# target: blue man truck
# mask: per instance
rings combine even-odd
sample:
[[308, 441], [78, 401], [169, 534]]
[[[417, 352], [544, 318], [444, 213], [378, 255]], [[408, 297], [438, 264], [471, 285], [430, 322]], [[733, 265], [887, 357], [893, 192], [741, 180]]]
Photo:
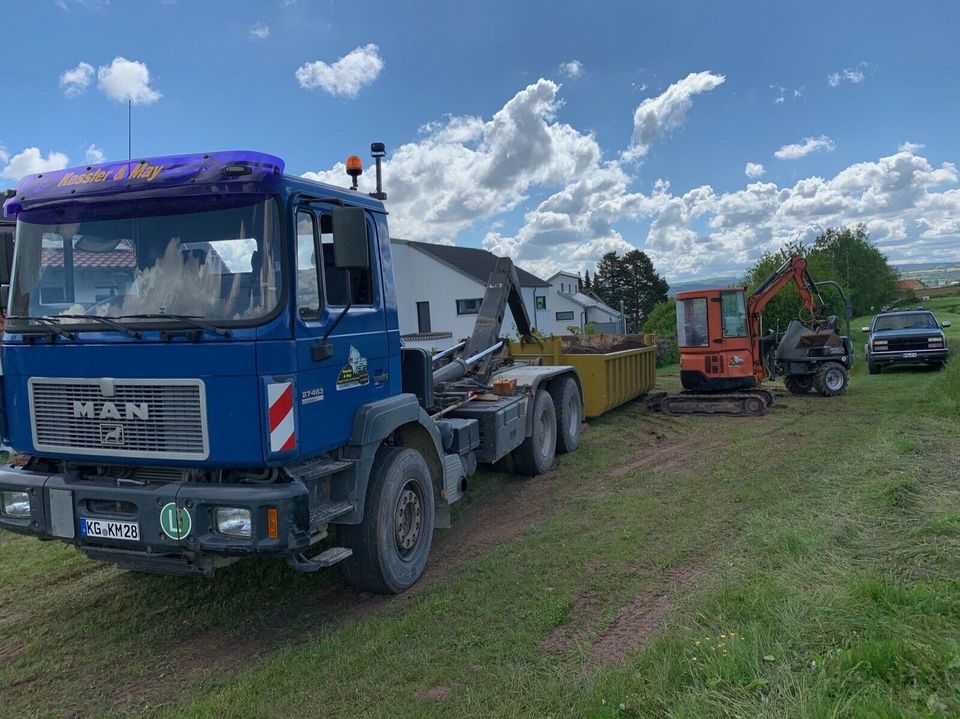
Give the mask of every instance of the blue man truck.
[[384, 147], [376, 142], [377, 192], [366, 195], [356, 190], [359, 157], [347, 162], [354, 186], [349, 190], [286, 175], [281, 158], [249, 151], [159, 157], [49, 172], [25, 177], [4, 205], [4, 216], [17, 222], [3, 341], [2, 434], [21, 460], [0, 470], [0, 528], [73, 544], [91, 558], [142, 572], [211, 576], [218, 568], [245, 557], [282, 557], [294, 570], [310, 572], [339, 563], [348, 582], [362, 590], [399, 594], [417, 581], [426, 566], [434, 528], [449, 526], [450, 510], [479, 464], [503, 466], [530, 476], [549, 470], [555, 454], [577, 448], [584, 405], [579, 378], [572, 367], [542, 367], [513, 362], [498, 336], [508, 306], [523, 336], [531, 332], [511, 261], [502, 257], [489, 281], [473, 335], [440, 356], [402, 346], [380, 163]]

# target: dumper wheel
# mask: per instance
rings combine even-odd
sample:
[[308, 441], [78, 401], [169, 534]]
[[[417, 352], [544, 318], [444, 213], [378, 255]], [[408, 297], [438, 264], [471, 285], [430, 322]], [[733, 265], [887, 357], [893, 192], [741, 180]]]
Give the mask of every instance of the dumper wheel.
[[557, 445], [557, 426], [556, 413], [551, 395], [546, 390], [538, 390], [532, 403], [533, 408], [532, 427], [531, 434], [512, 453], [516, 470], [521, 475], [536, 476], [546, 472], [553, 466]]
[[800, 395], [808, 393], [813, 386], [813, 377], [809, 375], [788, 375], [784, 377], [784, 384], [787, 390], [794, 394]]
[[575, 380], [569, 376], [558, 378], [550, 385], [550, 391], [556, 415], [557, 429], [556, 453], [561, 454], [574, 451], [578, 446], [582, 430], [583, 416], [583, 402], [580, 390]]
[[846, 368], [842, 365], [836, 362], [826, 362], [818, 367], [813, 383], [815, 389], [821, 396], [835, 396], [841, 394], [846, 388], [848, 381], [848, 374]]
[[343, 525], [339, 527], [340, 544], [353, 550], [353, 555], [341, 563], [343, 573], [348, 583], [358, 590], [387, 594], [399, 594], [413, 585], [424, 571], [431, 546], [434, 526], [434, 493], [432, 480], [425, 460], [417, 451], [408, 448], [388, 447], [380, 450], [374, 460], [367, 491], [363, 520], [359, 525]]

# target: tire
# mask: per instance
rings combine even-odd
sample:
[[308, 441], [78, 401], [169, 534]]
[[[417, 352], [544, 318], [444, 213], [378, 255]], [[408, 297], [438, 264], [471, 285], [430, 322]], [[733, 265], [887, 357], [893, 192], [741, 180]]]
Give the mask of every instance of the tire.
[[353, 555], [340, 563], [346, 582], [358, 590], [386, 594], [398, 594], [410, 588], [423, 574], [431, 547], [435, 516], [433, 482], [424, 458], [412, 448], [381, 448], [374, 461], [367, 491], [363, 520], [357, 525], [343, 525], [338, 528], [341, 544], [353, 550]]
[[557, 426], [556, 453], [561, 454], [574, 451], [578, 446], [582, 431], [583, 415], [583, 402], [580, 390], [575, 380], [569, 376], [560, 378], [551, 384], [549, 391], [554, 405]]
[[867, 366], [869, 374], [872, 375], [881, 374], [882, 370], [882, 366], [872, 363], [868, 362]]
[[533, 417], [531, 434], [512, 453], [517, 473], [529, 476], [536, 476], [546, 472], [553, 466], [557, 445], [557, 428], [556, 413], [551, 395], [546, 390], [538, 390], [533, 400]]
[[813, 385], [818, 394], [830, 397], [839, 395], [845, 390], [848, 382], [848, 374], [846, 369], [842, 364], [835, 362], [826, 362], [819, 366], [813, 380]]
[[813, 377], [810, 375], [788, 375], [784, 377], [784, 384], [787, 390], [793, 394], [800, 395], [808, 393], [813, 386]]

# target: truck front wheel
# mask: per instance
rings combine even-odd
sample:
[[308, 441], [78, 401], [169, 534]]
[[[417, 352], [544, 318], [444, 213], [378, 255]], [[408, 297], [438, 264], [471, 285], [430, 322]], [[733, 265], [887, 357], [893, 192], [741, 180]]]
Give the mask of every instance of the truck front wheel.
[[814, 377], [814, 388], [821, 396], [835, 396], [841, 394], [846, 388], [848, 381], [848, 374], [845, 368], [840, 363], [834, 362], [826, 362], [818, 367], [817, 371]]
[[557, 445], [557, 421], [555, 408], [550, 394], [544, 390], [537, 390], [532, 402], [533, 412], [531, 434], [512, 453], [515, 467], [518, 473], [530, 476], [536, 476], [546, 472], [553, 466]]
[[353, 555], [341, 563], [343, 574], [350, 585], [361, 591], [399, 594], [411, 587], [423, 574], [431, 547], [434, 524], [434, 493], [432, 480], [424, 458], [412, 448], [382, 448], [373, 462], [362, 522], [357, 525], [343, 525], [339, 528], [341, 544], [353, 550]]

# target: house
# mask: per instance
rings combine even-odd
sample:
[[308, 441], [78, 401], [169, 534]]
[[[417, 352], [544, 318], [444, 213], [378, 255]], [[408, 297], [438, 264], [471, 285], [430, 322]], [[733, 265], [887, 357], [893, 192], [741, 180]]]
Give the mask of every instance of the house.
[[897, 282], [897, 290], [903, 292], [913, 291], [926, 289], [926, 285], [919, 279], [902, 279]]
[[[391, 242], [401, 335], [406, 345], [438, 350], [452, 346], [472, 333], [490, 274], [498, 257], [483, 249], [418, 242], [393, 238]], [[544, 304], [544, 297], [552, 289], [550, 284], [526, 271], [516, 268], [522, 296], [531, 323], [547, 333], [554, 331], [539, 327], [538, 318], [545, 319], [545, 313], [535, 308]], [[504, 334], [516, 334], [516, 326], [508, 307], [503, 324]]]
[[619, 311], [608, 306], [589, 290], [585, 292], [580, 288], [580, 276], [569, 272], [557, 272], [547, 280], [555, 294], [554, 307], [554, 323], [564, 327], [552, 331], [556, 334], [570, 333], [567, 329], [570, 325], [582, 328], [589, 324], [594, 325], [598, 330], [610, 332], [621, 331], [622, 317]]

